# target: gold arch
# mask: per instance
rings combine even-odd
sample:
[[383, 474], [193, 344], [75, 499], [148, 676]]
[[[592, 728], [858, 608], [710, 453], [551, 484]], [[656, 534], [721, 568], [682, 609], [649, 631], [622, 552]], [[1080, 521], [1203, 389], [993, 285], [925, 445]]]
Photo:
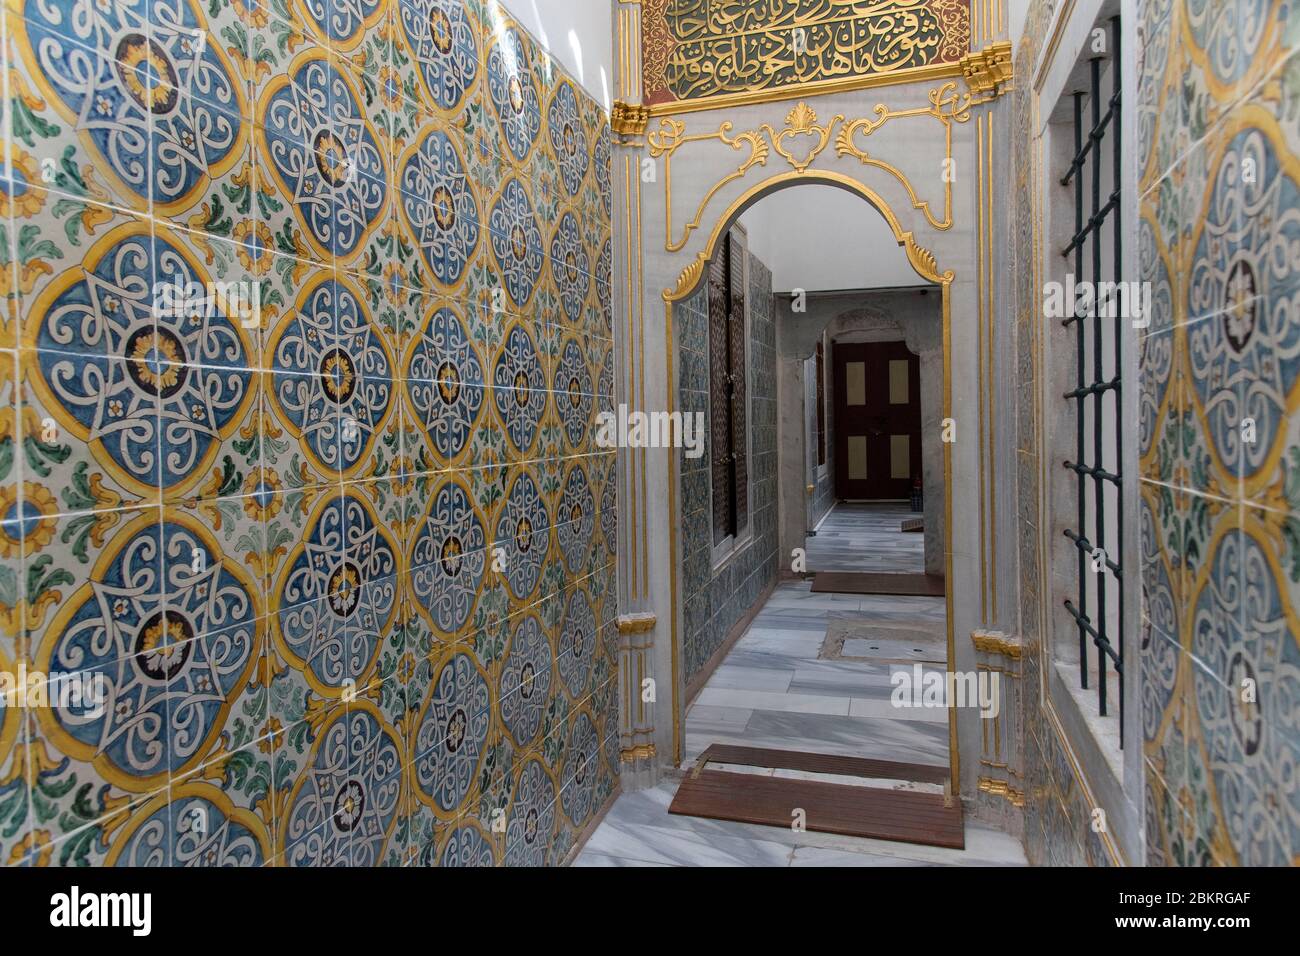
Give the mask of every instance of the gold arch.
[[664, 290], [662, 294], [666, 302], [671, 303], [685, 298], [697, 285], [722, 236], [741, 212], [755, 201], [780, 190], [800, 183], [833, 185], [856, 194], [864, 199], [884, 217], [899, 245], [903, 247], [911, 265], [921, 278], [944, 286], [955, 277], [951, 271], [939, 273], [934, 254], [916, 242], [912, 232], [903, 229], [898, 218], [886, 201], [875, 191], [858, 180], [838, 172], [819, 170], [810, 172], [795, 171], [777, 174], [752, 187], [735, 200], [717, 220], [705, 248], [680, 272], [676, 288]]
[[[680, 271], [675, 288], [662, 290], [665, 307], [665, 333], [668, 388], [666, 406], [670, 414], [674, 411], [675, 374], [673, 357], [674, 339], [672, 316], [673, 305], [693, 293], [730, 226], [748, 206], [770, 194], [800, 184], [819, 184], [836, 186], [860, 197], [882, 215], [917, 275], [941, 287], [943, 362], [943, 419], [952, 418], [951, 331], [951, 286], [956, 274], [950, 270], [940, 271], [933, 252], [918, 243], [911, 230], [905, 230], [887, 201], [867, 185], [844, 174], [825, 170], [787, 172], [773, 175], [742, 193], [720, 214], [703, 249]], [[671, 658], [674, 703], [673, 712], [674, 763], [680, 766], [682, 755], [681, 701], [677, 700], [681, 683], [677, 618], [679, 550], [676, 525], [670, 532]], [[944, 483], [947, 668], [955, 668], [955, 645], [953, 592], [952, 469], [951, 443], [944, 442]], [[948, 701], [950, 784], [952, 799], [960, 799], [960, 769], [955, 702]], [[677, 476], [675, 462], [669, 462], [669, 514], [677, 514]]]

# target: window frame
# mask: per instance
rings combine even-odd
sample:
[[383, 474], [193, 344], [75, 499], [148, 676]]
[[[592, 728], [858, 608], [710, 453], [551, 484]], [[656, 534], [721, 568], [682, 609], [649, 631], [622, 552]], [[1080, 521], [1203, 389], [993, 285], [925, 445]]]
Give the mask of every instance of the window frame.
[[[1141, 279], [1138, 251], [1137, 128], [1135, 98], [1137, 88], [1138, 18], [1133, 0], [1079, 0], [1056, 11], [1049, 33], [1060, 37], [1032, 75], [1040, 240], [1037, 252], [1041, 372], [1036, 386], [1042, 429], [1040, 550], [1042, 599], [1040, 607], [1044, 660], [1040, 673], [1042, 706], [1077, 760], [1096, 806], [1107, 810], [1111, 832], [1126, 859], [1141, 860], [1141, 826], [1144, 779], [1140, 693], [1141, 575], [1137, 446], [1130, 425], [1138, 419], [1140, 335], [1125, 322], [1118, 368], [1124, 386], [1117, 410], [1129, 433], [1116, 462], [1124, 483], [1115, 498], [1123, 514], [1123, 534], [1118, 540], [1119, 563], [1124, 569], [1127, 592], [1120, 628], [1123, 653], [1129, 671], [1123, 720], [1124, 748], [1118, 746], [1120, 723], [1114, 709], [1105, 720], [1099, 717], [1096, 690], [1078, 688], [1077, 628], [1062, 601], [1076, 585], [1062, 563], [1077, 564], [1076, 550], [1062, 534], [1075, 520], [1076, 475], [1061, 466], [1077, 454], [1077, 432], [1071, 404], [1061, 394], [1075, 384], [1075, 330], [1041, 314], [1046, 282], [1063, 282], [1074, 267], [1060, 256], [1074, 233], [1075, 208], [1073, 186], [1062, 186], [1061, 179], [1074, 154], [1072, 92], [1087, 88], [1092, 30], [1107, 27], [1112, 17], [1120, 16], [1121, 49], [1118, 63], [1122, 100], [1119, 128], [1121, 151], [1122, 270], [1118, 281]], [[1102, 92], [1108, 98], [1110, 83], [1103, 67]]]
[[[732, 493], [737, 500], [743, 493], [745, 500], [745, 524], [737, 524], [732, 532], [713, 543], [711, 555], [712, 570], [717, 570], [753, 540], [752, 462], [752, 393], [753, 377], [751, 371], [752, 341], [749, 251], [745, 227], [737, 223], [728, 230], [725, 249], [739, 249], [741, 264], [741, 287], [744, 291], [743, 320], [743, 374], [745, 378], [744, 396], [745, 410], [743, 440], [747, 463], [744, 488], [736, 488], [733, 480]], [[713, 287], [708, 281], [706, 273], [706, 306], [709, 324], [708, 348], [709, 368], [712, 369], [713, 330], [714, 312], [711, 297]], [[713, 406], [716, 399], [713, 380], [711, 375], [707, 394], [708, 422], [712, 422]], [[714, 527], [713, 495], [711, 490], [709, 497], [709, 525], [711, 532]], [[715, 460], [711, 450], [709, 463], [710, 473], [710, 489], [712, 489]], [[734, 269], [734, 261], [729, 267]]]

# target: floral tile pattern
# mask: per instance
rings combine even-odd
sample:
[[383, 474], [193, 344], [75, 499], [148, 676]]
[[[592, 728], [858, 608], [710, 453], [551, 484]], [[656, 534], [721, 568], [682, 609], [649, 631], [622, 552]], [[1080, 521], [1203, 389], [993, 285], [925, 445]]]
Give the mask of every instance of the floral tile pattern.
[[[1300, 792], [1288, 768], [1295, 764], [1295, 702], [1300, 691], [1299, 565], [1290, 560], [1300, 502], [1294, 481], [1294, 415], [1300, 396], [1300, 291], [1289, 253], [1300, 236], [1300, 166], [1293, 99], [1297, 14], [1293, 4], [1246, 0], [1223, 4], [1169, 1], [1146, 4], [1139, 116], [1153, 154], [1142, 170], [1143, 198], [1181, 195], [1168, 223], [1140, 231], [1141, 252], [1171, 293], [1172, 333], [1157, 332], [1158, 347], [1144, 347], [1140, 374], [1154, 382], [1142, 429], [1154, 439], [1141, 450], [1144, 499], [1157, 505], [1143, 510], [1144, 585], [1143, 714], [1148, 795], [1148, 862], [1176, 864], [1278, 865], [1292, 863], [1300, 851]], [[1177, 454], [1165, 455], [1163, 433], [1177, 434]]]
[[609, 118], [500, 6], [475, 0], [212, 0], [9, 0], [0, 23], [4, 163], [0, 186], [0, 670], [101, 680], [104, 707], [0, 708], [0, 864], [11, 865], [341, 866], [556, 864], [614, 790], [617, 768], [613, 453], [594, 445], [594, 411], [611, 397]]
[[[1263, 0], [1144, 0], [1137, 8], [1138, 85], [1131, 99], [1137, 111], [1138, 256], [1142, 279], [1152, 283], [1152, 325], [1141, 334], [1139, 360], [1139, 509], [1142, 610], [1140, 700], [1145, 776], [1146, 862], [1152, 865], [1276, 865], [1293, 863], [1300, 851], [1300, 791], [1295, 782], [1295, 702], [1300, 691], [1300, 583], [1296, 409], [1300, 401], [1300, 290], [1292, 264], [1300, 223], [1300, 175], [1298, 13], [1294, 3]], [[1058, 776], [1038, 774], [1027, 791], [1026, 844], [1030, 862], [1095, 863], [1087, 815], [1070, 808], [1068, 764]], [[1033, 699], [1026, 712], [1026, 748], [1049, 757], [1064, 745]], [[1017, 57], [1030, 63], [1038, 56], [1057, 2], [1034, 3]], [[1030, 185], [1035, 172], [1029, 160], [1018, 162], [1017, 175]], [[1020, 115], [1027, 120], [1030, 96], [1017, 90]], [[1023, 235], [1018, 246], [1028, 262], [1033, 253]]]

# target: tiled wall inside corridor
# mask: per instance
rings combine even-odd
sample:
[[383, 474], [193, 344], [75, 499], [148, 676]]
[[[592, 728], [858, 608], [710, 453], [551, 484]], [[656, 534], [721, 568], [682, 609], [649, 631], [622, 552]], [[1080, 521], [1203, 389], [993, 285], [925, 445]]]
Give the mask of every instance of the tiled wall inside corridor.
[[729, 558], [714, 568], [712, 540], [709, 431], [709, 330], [707, 282], [674, 309], [677, 351], [679, 408], [686, 414], [703, 413], [705, 442], [703, 455], [690, 459], [683, 449], [681, 462], [683, 594], [685, 623], [684, 650], [684, 679], [689, 683], [702, 671], [734, 625], [777, 577], [776, 392], [775, 310], [771, 272], [757, 257], [747, 251], [749, 328], [748, 342], [750, 466], [752, 536]]
[[[1300, 421], [1294, 414], [1300, 392], [1300, 279], [1294, 264], [1300, 229], [1300, 15], [1294, 4], [1257, 0], [1199, 3], [1182, 0], [1144, 0], [1138, 4], [1138, 86], [1124, 101], [1136, 110], [1139, 189], [1138, 253], [1143, 280], [1152, 283], [1154, 310], [1139, 353], [1140, 546], [1142, 550], [1141, 670], [1128, 685], [1142, 714], [1146, 857], [1129, 863], [1184, 865], [1291, 863], [1300, 851], [1300, 793], [1293, 770], [1297, 759], [1296, 699], [1300, 689], [1300, 482]], [[1106, 863], [1111, 859], [1091, 825], [1091, 803], [1054, 724], [1046, 719], [1036, 697], [1043, 637], [1037, 633], [1038, 583], [1030, 572], [1021, 576], [1022, 627], [1026, 637], [1026, 850], [1031, 863]], [[1019, 455], [1023, 568], [1033, 569], [1039, 549], [1033, 512], [1039, 469], [1032, 406], [1021, 401]], [[1017, 55], [1016, 75], [1032, 75], [1057, 3], [1033, 3]], [[1032, 268], [1018, 269], [1018, 336], [1029, 344], [1041, 319]], [[1037, 186], [1030, 150], [1015, 155], [1017, 208], [1033, 208]], [[1032, 93], [1026, 83], [1013, 93], [1018, 140], [1030, 141]], [[1025, 216], [1017, 224], [1018, 261], [1031, 262], [1033, 219]], [[1023, 360], [1017, 374], [1024, 396], [1033, 389], [1033, 368]], [[1245, 680], [1253, 681], [1255, 701], [1242, 700]]]
[[1300, 475], [1300, 295], [1300, 8], [1287, 2], [1149, 2], [1143, 4], [1143, 46], [1137, 97], [1141, 207], [1139, 246], [1144, 279], [1152, 283], [1156, 311], [1141, 344], [1141, 536], [1143, 552], [1142, 715], [1145, 760], [1148, 863], [1184, 865], [1285, 865], [1300, 859], [1300, 790], [1295, 771], [1300, 754]]
[[613, 455], [593, 444], [597, 411], [612, 406], [609, 131], [606, 115], [499, 6], [474, 0], [377, 0], [319, 5], [277, 0], [7, 0], [3, 24], [5, 178], [0, 184], [0, 292], [0, 671], [103, 675], [105, 707], [0, 708], [0, 864], [393, 865], [557, 863], [612, 792], [617, 768]]

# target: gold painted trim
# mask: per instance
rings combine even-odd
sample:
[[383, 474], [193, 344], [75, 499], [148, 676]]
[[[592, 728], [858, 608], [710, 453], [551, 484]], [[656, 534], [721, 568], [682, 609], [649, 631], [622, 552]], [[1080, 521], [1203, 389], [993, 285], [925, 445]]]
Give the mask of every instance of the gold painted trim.
[[[699, 227], [705, 209], [716, 193], [727, 184], [744, 176], [754, 165], [767, 165], [768, 146], [757, 129], [745, 132], [732, 137], [728, 135], [734, 125], [729, 121], [722, 122], [714, 132], [684, 136], [685, 124], [678, 120], [662, 119], [658, 130], [645, 136], [652, 158], [664, 157], [665, 205], [665, 249], [670, 252], [680, 251], [688, 242], [691, 232]], [[715, 139], [737, 151], [747, 143], [751, 152], [737, 169], [722, 178], [709, 189], [699, 204], [693, 217], [685, 226], [680, 240], [673, 241], [672, 208], [672, 158], [677, 149], [684, 144]]]
[[973, 52], [962, 58], [960, 64], [963, 78], [972, 93], [987, 93], [997, 96], [1010, 89], [1013, 76], [1013, 64], [1010, 40], [996, 41], [978, 52]]
[[639, 760], [648, 760], [653, 758], [656, 754], [656, 748], [653, 742], [630, 748], [625, 748], [620, 750], [620, 758], [623, 763], [632, 763]]
[[[679, 554], [677, 488], [680, 458], [670, 453], [668, 463], [669, 524], [670, 610], [670, 658], [672, 689], [672, 722], [674, 766], [680, 766], [683, 752], [683, 732], [682, 721], [684, 706], [678, 707], [679, 695], [684, 695], [685, 689], [681, 674], [679, 646], [680, 638], [679, 633], [678, 558]], [[665, 300], [665, 315], [666, 407], [670, 421], [675, 407], [676, 384], [673, 349], [673, 329], [672, 302]]]
[[[785, 116], [786, 127], [777, 132], [771, 124], [763, 123], [760, 128], [766, 132], [775, 151], [780, 155], [798, 172], [803, 172], [828, 145], [831, 133], [837, 123], [844, 119], [843, 114], [837, 114], [828, 124], [820, 125], [816, 123], [817, 115], [814, 109], [802, 100]], [[815, 134], [819, 139], [801, 159], [784, 147], [785, 138], [792, 136], [810, 136]]]
[[872, 157], [854, 144], [854, 136], [860, 133], [869, 137], [891, 119], [929, 115], [940, 121], [945, 126], [945, 165], [950, 165], [952, 156], [952, 124], [969, 122], [971, 108], [989, 102], [988, 98], [973, 99], [971, 93], [958, 93], [956, 82], [949, 82], [930, 90], [928, 96], [929, 106], [903, 110], [890, 110], [883, 104], [877, 104], [874, 118], [868, 117], [851, 121], [844, 126], [836, 140], [837, 156], [851, 155], [864, 164], [879, 168], [893, 175], [904, 187], [914, 208], [922, 212], [931, 226], [939, 230], [946, 230], [952, 227], [952, 179], [944, 176], [944, 218], [937, 220], [930, 210], [929, 202], [918, 199], [915, 190], [906, 174], [888, 162]]
[[1022, 644], [1012, 640], [1001, 632], [993, 631], [977, 631], [971, 633], [972, 644], [977, 651], [988, 654], [994, 654], [1017, 660], [1022, 660], [1024, 648]]
[[981, 776], [978, 780], [977, 787], [979, 791], [1004, 798], [1018, 808], [1023, 808], [1025, 804], [1024, 792], [1012, 786], [1009, 782]]
[[[934, 255], [916, 242], [912, 232], [903, 230], [896, 215], [886, 201], [875, 191], [858, 180], [839, 172], [827, 170], [813, 170], [805, 172], [789, 172], [775, 175], [752, 187], [734, 201], [717, 223], [727, 223], [759, 194], [781, 184], [796, 181], [834, 185], [860, 195], [874, 205], [886, 220], [899, 245], [903, 247], [911, 265], [922, 278], [937, 284], [951, 282], [955, 275], [950, 271], [939, 274]], [[676, 286], [672, 289], [665, 289], [662, 294], [667, 303], [679, 301], [692, 292], [698, 283], [719, 240], [719, 226], [715, 225], [713, 234], [703, 250], [680, 272]]]
[[651, 117], [669, 116], [686, 113], [800, 99], [816, 95], [823, 95], [946, 78], [961, 77], [963, 72], [960, 60], [911, 68], [890, 73], [880, 73], [793, 85], [787, 88], [769, 89], [730, 94], [685, 101], [651, 104], [649, 108]]
[[657, 617], [652, 611], [627, 615], [620, 615], [617, 621], [617, 629], [619, 634], [631, 634], [648, 632], [653, 630], [657, 622]]
[[[667, 409], [671, 415], [674, 405], [673, 341], [672, 320], [673, 305], [693, 292], [726, 231], [737, 215], [762, 194], [774, 192], [785, 184], [804, 182], [834, 185], [865, 199], [884, 217], [899, 245], [903, 247], [914, 270], [923, 278], [941, 286], [943, 336], [944, 418], [952, 416], [951, 317], [953, 270], [939, 271], [933, 253], [916, 242], [912, 232], [903, 229], [897, 215], [879, 194], [858, 180], [831, 170], [779, 173], [755, 185], [736, 198], [718, 218], [708, 242], [697, 256], [683, 268], [673, 289], [664, 289], [667, 375]], [[678, 573], [678, 546], [675, 521], [670, 536], [671, 639], [675, 764], [681, 765], [680, 710], [677, 696], [680, 683], [677, 583]], [[944, 442], [945, 518], [946, 535], [945, 556], [946, 581], [953, 582], [952, 485], [952, 444]], [[948, 705], [951, 793], [960, 794], [960, 756], [955, 698]], [[956, 662], [953, 587], [945, 588], [947, 664], [951, 670]], [[669, 514], [676, 515], [677, 461], [674, 456], [669, 465]]]
[[[920, 199], [909, 177], [895, 165], [872, 156], [854, 142], [857, 135], [870, 136], [892, 119], [929, 115], [945, 126], [945, 168], [952, 160], [952, 124], [969, 122], [971, 108], [991, 101], [993, 96], [974, 97], [970, 92], [960, 92], [954, 80], [928, 91], [928, 106], [895, 111], [878, 102], [871, 115], [844, 122], [845, 116], [838, 114], [824, 125], [818, 124], [816, 111], [801, 100], [785, 117], [785, 128], [777, 130], [769, 123], [732, 135], [734, 124], [729, 120], [721, 122], [713, 131], [687, 134], [684, 121], [661, 117], [658, 128], [645, 136], [652, 158], [664, 157], [665, 249], [671, 253], [683, 249], [704, 218], [706, 208], [723, 187], [746, 176], [756, 166], [766, 166], [772, 150], [785, 159], [796, 172], [804, 172], [834, 139], [836, 156], [850, 156], [890, 174], [906, 189], [913, 208], [922, 211], [930, 225], [939, 231], [952, 228], [952, 178], [943, 176], [944, 212], [942, 220], [931, 213], [929, 201]], [[737, 151], [748, 145], [749, 153], [740, 165], [713, 184], [704, 194], [678, 238], [674, 238], [673, 211], [673, 158], [678, 149], [690, 143], [716, 141]], [[804, 154], [798, 156], [784, 146], [789, 137], [817, 137]], [[836, 136], [834, 127], [844, 123]]]
[[[625, 182], [624, 209], [626, 230], [625, 249], [625, 283], [626, 299], [622, 310], [627, 342], [627, 367], [622, 371], [625, 376], [623, 398], [630, 403], [636, 397], [634, 388], [636, 361], [634, 343], [633, 310], [636, 276], [633, 266], [632, 206], [634, 170], [631, 155], [625, 155]], [[638, 586], [639, 579], [636, 543], [638, 526], [638, 497], [636, 484], [635, 451], [629, 448], [623, 462], [626, 472], [626, 488], [629, 498], [631, 526], [626, 555], [630, 566], [626, 570], [627, 598], [636, 603], [640, 597]]]
[[646, 106], [638, 104], [632, 104], [616, 100], [613, 105], [610, 122], [613, 132], [622, 135], [640, 136], [645, 134], [650, 114]]
[[985, 340], [987, 350], [986, 401], [988, 424], [989, 556], [991, 619], [995, 624], [999, 616], [998, 608], [997, 493], [996, 401], [994, 391], [996, 380], [996, 275], [994, 259], [994, 193], [995, 185], [993, 168], [994, 116], [991, 110], [987, 117], [986, 158], [985, 167], [987, 179], [985, 194], [986, 206], [984, 243], [987, 278], [985, 290], [987, 330]]
[[978, 283], [976, 303], [977, 390], [978, 424], [977, 446], [979, 462], [978, 481], [980, 545], [980, 623], [988, 626], [988, 580], [987, 463], [985, 457], [985, 371], [984, 354], [985, 314], [984, 280], [988, 250], [983, 241], [984, 231], [983, 224], [986, 206], [984, 162], [985, 146], [984, 117], [977, 117], [976, 170], [976, 272]]

